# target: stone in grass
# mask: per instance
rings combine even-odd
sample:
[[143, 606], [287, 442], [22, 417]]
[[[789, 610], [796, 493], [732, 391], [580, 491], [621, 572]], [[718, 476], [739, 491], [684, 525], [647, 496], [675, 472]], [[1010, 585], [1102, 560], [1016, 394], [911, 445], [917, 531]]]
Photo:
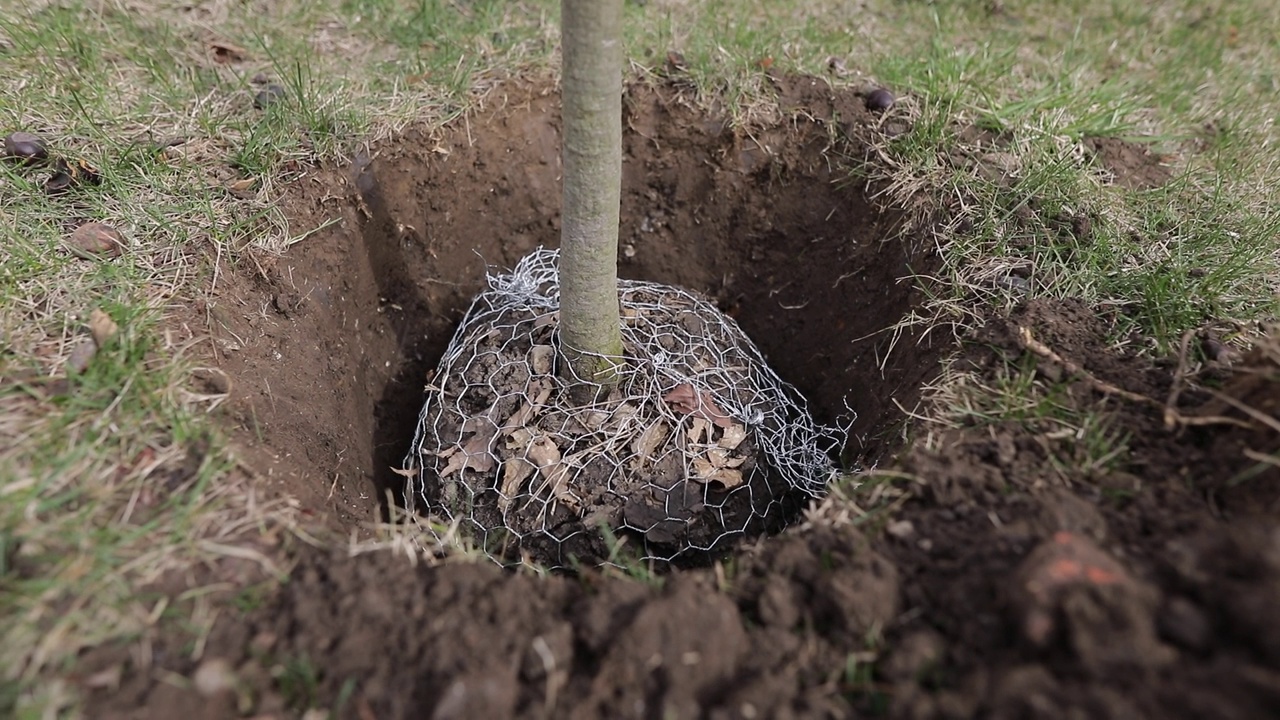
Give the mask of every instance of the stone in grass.
[[47, 145], [43, 139], [33, 134], [19, 131], [10, 134], [4, 138], [4, 159], [26, 166], [39, 165], [48, 159], [48, 150]]
[[117, 323], [103, 310], [96, 308], [91, 311], [88, 324], [90, 332], [90, 337], [79, 339], [71, 349], [66, 364], [68, 374], [81, 374], [88, 368], [98, 352], [117, 334], [119, 329]]
[[67, 237], [67, 243], [72, 252], [86, 259], [92, 259], [100, 257], [112, 258], [121, 255], [127, 243], [121, 232], [109, 224], [98, 222], [87, 222], [78, 227]]
[[278, 84], [269, 84], [267, 87], [257, 93], [254, 99], [254, 107], [260, 110], [264, 110], [282, 100], [286, 97], [287, 92], [285, 88]]
[[66, 364], [66, 369], [69, 375], [79, 375], [87, 369], [97, 353], [98, 347], [92, 338], [86, 337], [77, 341], [70, 351]]
[[893, 106], [896, 100], [893, 94], [885, 88], [876, 88], [867, 93], [865, 100], [865, 104], [868, 110], [875, 112], [882, 112], [887, 110]]

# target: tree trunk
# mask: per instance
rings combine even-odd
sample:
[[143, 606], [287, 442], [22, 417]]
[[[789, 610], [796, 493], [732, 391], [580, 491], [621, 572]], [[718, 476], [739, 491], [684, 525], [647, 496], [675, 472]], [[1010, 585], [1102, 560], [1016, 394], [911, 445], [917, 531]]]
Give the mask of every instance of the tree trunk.
[[622, 353], [617, 284], [617, 253], [621, 176], [621, 109], [622, 75], [621, 21], [623, 0], [562, 0], [563, 184], [562, 225], [560, 265], [560, 327], [566, 377], [577, 382], [576, 395], [592, 398], [601, 388], [615, 383]]

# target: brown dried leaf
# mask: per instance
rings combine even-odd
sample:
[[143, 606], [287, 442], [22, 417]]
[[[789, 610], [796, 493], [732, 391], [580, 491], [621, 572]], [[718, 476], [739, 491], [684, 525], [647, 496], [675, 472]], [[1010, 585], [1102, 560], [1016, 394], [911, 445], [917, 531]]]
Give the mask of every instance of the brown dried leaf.
[[689, 445], [696, 445], [701, 443], [704, 435], [710, 440], [710, 423], [706, 420], [699, 417], [695, 417], [687, 434], [687, 441]]
[[538, 375], [548, 375], [552, 372], [555, 353], [554, 347], [547, 345], [533, 345], [530, 351], [530, 360], [534, 373]]
[[[531, 403], [524, 404], [508, 418], [499, 431], [502, 435], [510, 435], [519, 429], [527, 427], [545, 405], [551, 393], [550, 383], [543, 380], [536, 380], [530, 384], [530, 391], [534, 396]], [[524, 444], [528, 444], [526, 439]]]
[[504, 435], [508, 435], [520, 428], [527, 427], [529, 423], [537, 412], [537, 408], [533, 405], [526, 403], [510, 416], [503, 425], [501, 431]]
[[652, 460], [654, 452], [669, 435], [670, 430], [666, 423], [659, 421], [646, 428], [631, 444], [631, 448], [635, 456], [632, 460], [632, 470], [639, 470], [648, 462]]
[[[459, 444], [460, 453], [453, 450], [447, 451], [449, 460], [445, 467], [440, 473], [441, 478], [453, 473], [469, 469], [486, 474], [494, 469], [495, 459], [490, 450], [492, 443], [498, 432], [498, 428], [489, 416], [495, 408], [491, 408], [483, 414], [471, 417], [464, 421], [462, 431], [475, 433], [464, 443]], [[446, 457], [442, 451], [438, 456]]]
[[217, 40], [210, 40], [208, 46], [211, 54], [215, 62], [222, 64], [236, 63], [244, 60], [248, 53], [246, 49], [228, 42]]
[[560, 450], [549, 436], [541, 436], [530, 444], [526, 457], [536, 465], [544, 480], [543, 484], [535, 490], [535, 494], [541, 494], [544, 488], [549, 488], [551, 497], [577, 509], [580, 501], [568, 490], [570, 466], [561, 460]]
[[445, 467], [441, 472], [439, 476], [444, 477], [453, 473], [470, 469], [480, 473], [487, 473], [493, 471], [495, 462], [493, 456], [489, 450], [489, 444], [492, 439], [492, 435], [475, 434], [459, 449], [462, 451], [451, 454]]
[[503, 475], [501, 489], [501, 494], [498, 501], [500, 511], [505, 513], [525, 481], [536, 469], [534, 465], [519, 457], [515, 457], [503, 462]]
[[98, 348], [102, 348], [118, 331], [118, 326], [108, 314], [100, 309], [95, 308], [91, 311], [89, 321], [89, 328], [95, 344]]
[[254, 195], [253, 190], [257, 180], [253, 178], [245, 178], [239, 180], [233, 181], [226, 184], [226, 189], [234, 196], [240, 199], [249, 199]]
[[736, 449], [745, 439], [747, 434], [745, 427], [740, 424], [734, 423], [724, 428], [723, 434], [717, 444], [721, 447], [730, 450]]
[[731, 489], [743, 483], [743, 476], [741, 471], [727, 467], [717, 467], [705, 457], [696, 457], [693, 461], [693, 469], [697, 480], [705, 482], [718, 482], [727, 489]]
[[716, 468], [737, 468], [745, 462], [745, 458], [729, 455], [728, 451], [717, 447], [712, 447], [707, 449], [705, 456], [704, 456], [711, 465]]
[[675, 410], [711, 421], [720, 427], [726, 428], [734, 423], [733, 419], [722, 411], [716, 404], [710, 394], [706, 392], [698, 392], [689, 383], [682, 383], [664, 395], [663, 400], [671, 404]]
[[560, 462], [561, 455], [558, 447], [550, 437], [543, 435], [530, 443], [527, 450], [526, 457], [536, 465], [540, 470]]

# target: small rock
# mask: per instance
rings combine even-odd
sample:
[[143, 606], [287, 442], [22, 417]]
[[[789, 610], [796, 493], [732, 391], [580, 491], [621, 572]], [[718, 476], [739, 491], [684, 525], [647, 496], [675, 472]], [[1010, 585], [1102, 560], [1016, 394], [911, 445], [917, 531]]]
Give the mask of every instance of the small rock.
[[229, 394], [232, 386], [231, 377], [225, 372], [216, 368], [200, 368], [193, 371], [193, 377], [202, 383], [207, 390], [215, 394]]
[[81, 339], [71, 350], [66, 363], [66, 368], [69, 374], [80, 374], [86, 370], [96, 353], [98, 348], [92, 338], [85, 337]]
[[114, 691], [118, 689], [123, 675], [123, 664], [115, 664], [105, 669], [95, 673], [84, 679], [84, 685], [89, 688]]
[[286, 89], [282, 86], [278, 84], [269, 84], [255, 95], [254, 102], [255, 109], [263, 110], [272, 105], [284, 99], [286, 95]]
[[893, 537], [904, 540], [910, 538], [914, 533], [914, 527], [912, 522], [908, 520], [900, 520], [889, 523], [886, 527], [886, 532]]
[[88, 222], [75, 229], [68, 238], [68, 242], [72, 249], [77, 254], [90, 259], [96, 256], [113, 257], [119, 256], [123, 251], [125, 244], [124, 236], [116, 229], [110, 225], [98, 222]]
[[269, 631], [261, 631], [254, 636], [250, 642], [250, 649], [256, 652], [265, 654], [270, 652], [276, 645], [278, 638], [276, 634]]
[[793, 628], [801, 620], [803, 600], [798, 596], [797, 589], [788, 579], [780, 575], [771, 575], [767, 584], [757, 600], [758, 612], [762, 621], [767, 625], [789, 629]]
[[882, 112], [892, 107], [896, 100], [893, 94], [889, 91], [883, 88], [878, 88], [866, 94], [865, 105], [868, 110], [875, 112]]
[[1213, 637], [1213, 629], [1207, 617], [1198, 607], [1185, 598], [1175, 597], [1168, 601], [1158, 618], [1158, 628], [1162, 636], [1183, 647], [1198, 652], [1206, 650], [1210, 647]]
[[919, 630], [903, 638], [892, 651], [881, 667], [884, 676], [893, 681], [902, 681], [917, 680], [941, 659], [945, 651], [945, 643], [942, 637], [932, 630]]
[[194, 673], [192, 680], [197, 691], [204, 697], [213, 697], [226, 692], [234, 690], [236, 683], [236, 677], [230, 664], [227, 660], [220, 658], [212, 658], [203, 662]]
[[4, 159], [28, 166], [38, 165], [48, 159], [48, 149], [46, 143], [39, 137], [33, 134], [24, 132], [14, 132], [4, 138]]
[[1174, 660], [1176, 653], [1157, 639], [1155, 617], [1161, 595], [1156, 588], [1134, 577], [1115, 559], [1087, 538], [1071, 532], [1060, 531], [1030, 553], [1014, 575], [1011, 597], [1014, 616], [1019, 618], [1019, 633], [1033, 647], [1043, 650], [1053, 647], [1069, 650], [1083, 671], [1095, 677], [1105, 677], [1121, 671], [1156, 668]]

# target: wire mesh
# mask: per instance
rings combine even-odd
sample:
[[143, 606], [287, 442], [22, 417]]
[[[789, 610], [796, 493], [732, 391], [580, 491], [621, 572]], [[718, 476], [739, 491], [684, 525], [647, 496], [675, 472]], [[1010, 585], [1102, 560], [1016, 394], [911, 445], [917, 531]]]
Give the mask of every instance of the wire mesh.
[[815, 424], [802, 396], [773, 372], [736, 322], [703, 298], [679, 288], [643, 281], [619, 281], [620, 307], [625, 362], [616, 386], [588, 403], [575, 403], [560, 366], [558, 252], [541, 248], [521, 260], [511, 273], [487, 275], [488, 288], [475, 298], [431, 379], [410, 451], [404, 460], [407, 511], [460, 528], [497, 563], [532, 562], [551, 567], [605, 562], [616, 555], [618, 542], [636, 542], [644, 559], [671, 561], [678, 556], [727, 548], [734, 539], [779, 529], [788, 517], [787, 505], [820, 496], [835, 470], [830, 455], [843, 441], [846, 429]]

